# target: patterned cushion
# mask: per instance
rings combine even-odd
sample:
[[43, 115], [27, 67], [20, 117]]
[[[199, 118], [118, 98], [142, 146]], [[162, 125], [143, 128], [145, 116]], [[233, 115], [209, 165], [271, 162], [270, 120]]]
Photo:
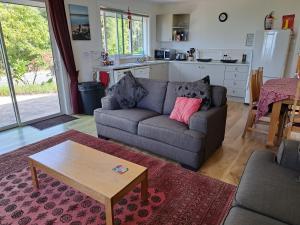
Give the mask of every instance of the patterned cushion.
[[132, 108], [136, 107], [137, 103], [144, 97], [149, 93], [143, 88], [143, 87], [134, 77], [130, 71], [129, 70], [126, 74], [119, 82], [108, 89], [108, 95], [115, 97], [115, 98], [119, 104], [120, 107], [124, 109]]
[[183, 123], [188, 124], [189, 122], [190, 117], [196, 112], [198, 111], [201, 105], [202, 99], [194, 98], [181, 97], [177, 97], [175, 105], [173, 110], [170, 116], [170, 119], [173, 119]]
[[201, 98], [203, 101], [202, 105], [201, 110], [207, 110], [210, 108], [212, 100], [211, 93], [211, 89], [209, 76], [208, 76], [200, 80], [193, 82], [184, 82], [176, 85], [175, 89], [176, 93], [176, 95], [180, 97], [197, 98]]

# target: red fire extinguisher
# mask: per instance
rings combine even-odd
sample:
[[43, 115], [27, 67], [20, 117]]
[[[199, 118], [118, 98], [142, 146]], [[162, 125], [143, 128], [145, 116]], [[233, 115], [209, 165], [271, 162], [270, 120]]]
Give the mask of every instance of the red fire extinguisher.
[[273, 29], [274, 19], [275, 19], [273, 15], [274, 13], [274, 11], [273, 11], [265, 17], [264, 26], [265, 30], [271, 30]]

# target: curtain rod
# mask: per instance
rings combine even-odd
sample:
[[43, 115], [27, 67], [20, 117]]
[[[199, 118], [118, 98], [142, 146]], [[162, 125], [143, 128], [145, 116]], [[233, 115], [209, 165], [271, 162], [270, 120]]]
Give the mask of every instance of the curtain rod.
[[[101, 7], [100, 6], [100, 10], [108, 11], [112, 12], [116, 12], [126, 14], [129, 12], [122, 10], [113, 8]], [[149, 17], [149, 15], [142, 14], [138, 13], [131, 12], [132, 15], [135, 16]]]

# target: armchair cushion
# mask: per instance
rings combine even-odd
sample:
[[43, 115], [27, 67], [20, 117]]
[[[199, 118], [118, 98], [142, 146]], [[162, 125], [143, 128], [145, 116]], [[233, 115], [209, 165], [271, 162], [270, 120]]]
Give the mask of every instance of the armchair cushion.
[[235, 205], [260, 213], [292, 225], [296, 225], [300, 224], [299, 207], [300, 209], [300, 183], [297, 182], [298, 172], [279, 166], [275, 161], [275, 155], [271, 152], [267, 150], [263, 151], [259, 150], [254, 152], [248, 161], [246, 168], [240, 182], [238, 190], [236, 194]]
[[286, 224], [266, 216], [238, 207], [233, 207], [228, 214], [225, 222], [224, 225], [288, 225]]

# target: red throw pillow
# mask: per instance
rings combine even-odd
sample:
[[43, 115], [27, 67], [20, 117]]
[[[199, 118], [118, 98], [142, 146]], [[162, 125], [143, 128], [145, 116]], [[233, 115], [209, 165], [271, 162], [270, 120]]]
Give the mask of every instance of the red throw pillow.
[[190, 117], [196, 112], [198, 111], [201, 106], [202, 100], [201, 98], [193, 98], [181, 97], [177, 97], [172, 113], [171, 111], [170, 119], [173, 119], [183, 123], [188, 124], [189, 122]]

